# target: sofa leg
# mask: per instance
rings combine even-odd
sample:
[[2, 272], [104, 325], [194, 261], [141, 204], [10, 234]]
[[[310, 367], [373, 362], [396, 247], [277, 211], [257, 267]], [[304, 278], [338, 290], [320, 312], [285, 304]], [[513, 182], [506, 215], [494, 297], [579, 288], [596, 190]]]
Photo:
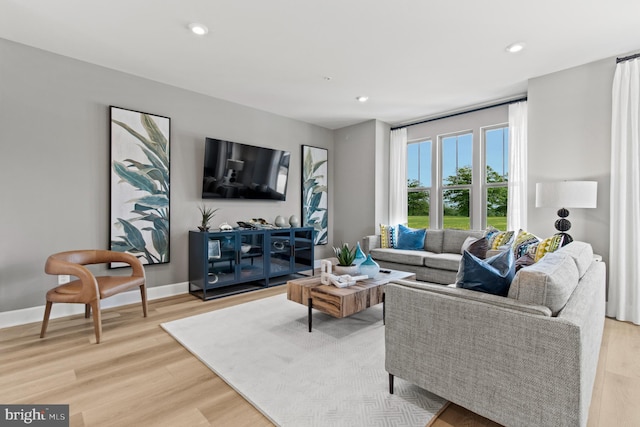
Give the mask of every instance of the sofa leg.
[[389, 392], [390, 394], [394, 394], [394, 376], [393, 374], [389, 374]]

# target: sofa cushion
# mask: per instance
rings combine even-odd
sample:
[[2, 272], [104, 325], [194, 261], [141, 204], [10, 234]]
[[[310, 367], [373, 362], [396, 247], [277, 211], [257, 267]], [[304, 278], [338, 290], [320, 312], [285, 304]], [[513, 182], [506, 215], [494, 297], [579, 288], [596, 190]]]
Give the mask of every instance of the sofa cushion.
[[574, 260], [578, 269], [579, 277], [582, 278], [593, 261], [593, 253], [592, 246], [586, 242], [574, 241], [557, 250], [557, 253], [562, 253], [571, 256]]
[[453, 271], [458, 271], [460, 262], [463, 256], [459, 254], [454, 254], [448, 253], [436, 254], [430, 253], [423, 258], [425, 266], [432, 268]]
[[437, 253], [443, 253], [443, 248], [444, 230], [438, 229], [440, 230], [430, 229], [427, 232], [425, 240], [425, 250], [430, 252]]
[[456, 282], [457, 287], [503, 296], [507, 296], [510, 285], [514, 277], [515, 271], [515, 263], [514, 256], [512, 251], [505, 251], [495, 256], [485, 260], [479, 259], [466, 250], [462, 256]]
[[426, 229], [413, 229], [400, 224], [398, 228], [397, 242], [396, 243], [395, 248], [399, 249], [410, 250], [418, 250], [423, 251], [425, 246]]
[[547, 254], [543, 259], [531, 266], [521, 269], [516, 275], [509, 290], [508, 297], [527, 303], [547, 306], [551, 309], [553, 317], [557, 315], [565, 305], [578, 284], [579, 276], [578, 269], [572, 257], [566, 254], [556, 252]]
[[408, 250], [385, 248], [377, 248], [375, 249], [371, 249], [370, 253], [373, 259], [379, 261], [383, 261], [401, 264], [419, 266], [424, 266], [424, 258], [432, 253], [424, 251]]
[[470, 230], [444, 229], [444, 236], [442, 248], [442, 253], [453, 253], [457, 254], [461, 253], [461, 249], [463, 244], [467, 237], [471, 236], [479, 238], [484, 236], [484, 231]]

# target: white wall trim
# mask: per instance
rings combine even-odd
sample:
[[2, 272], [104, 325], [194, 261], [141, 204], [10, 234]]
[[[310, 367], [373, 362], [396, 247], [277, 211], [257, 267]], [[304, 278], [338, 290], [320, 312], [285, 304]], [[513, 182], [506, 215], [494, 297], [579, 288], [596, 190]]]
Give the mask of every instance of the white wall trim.
[[[4, 312], [0, 312], [0, 329], [35, 322], [42, 322], [45, 308], [45, 305]], [[147, 296], [148, 300], [153, 300], [188, 293], [188, 282], [179, 283], [147, 288]], [[115, 295], [101, 302], [102, 309], [140, 303], [140, 294], [139, 290], [135, 290]], [[80, 304], [53, 303], [50, 319], [52, 319], [84, 313], [84, 305]]]

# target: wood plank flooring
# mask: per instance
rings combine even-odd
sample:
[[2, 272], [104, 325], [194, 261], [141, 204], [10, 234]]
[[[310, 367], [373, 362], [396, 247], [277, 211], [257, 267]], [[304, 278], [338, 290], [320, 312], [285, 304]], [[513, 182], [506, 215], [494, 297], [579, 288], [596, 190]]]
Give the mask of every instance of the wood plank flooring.
[[[45, 339], [39, 339], [40, 322], [0, 330], [0, 404], [70, 404], [71, 426], [271, 426], [270, 421], [160, 328], [161, 323], [286, 292], [286, 285], [206, 302], [189, 295], [183, 295], [149, 302], [149, 318], [144, 318], [139, 304], [103, 311], [103, 342], [96, 346], [92, 322], [81, 315], [51, 320]], [[625, 426], [640, 425], [640, 407], [636, 403], [640, 397], [640, 328], [631, 324], [607, 319], [588, 426]], [[431, 427], [498, 426], [492, 422], [452, 404], [432, 423]]]

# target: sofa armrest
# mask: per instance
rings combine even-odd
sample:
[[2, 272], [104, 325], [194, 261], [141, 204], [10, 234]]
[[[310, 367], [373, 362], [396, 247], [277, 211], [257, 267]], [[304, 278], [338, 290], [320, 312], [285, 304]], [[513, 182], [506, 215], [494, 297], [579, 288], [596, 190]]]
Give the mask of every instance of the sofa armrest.
[[501, 424], [518, 426], [535, 425], [583, 425], [580, 418], [581, 370], [580, 342], [581, 336], [580, 326], [566, 320], [520, 310], [516, 300], [511, 308], [503, 305], [512, 305], [505, 297], [500, 303], [490, 295], [470, 298], [467, 290], [423, 284], [393, 283], [386, 285], [385, 368], [390, 373]]
[[365, 236], [362, 240], [362, 244], [363, 242], [362, 248], [365, 254], [368, 255], [371, 249], [380, 248], [381, 246], [380, 239], [380, 235], [371, 235], [369, 236]]

